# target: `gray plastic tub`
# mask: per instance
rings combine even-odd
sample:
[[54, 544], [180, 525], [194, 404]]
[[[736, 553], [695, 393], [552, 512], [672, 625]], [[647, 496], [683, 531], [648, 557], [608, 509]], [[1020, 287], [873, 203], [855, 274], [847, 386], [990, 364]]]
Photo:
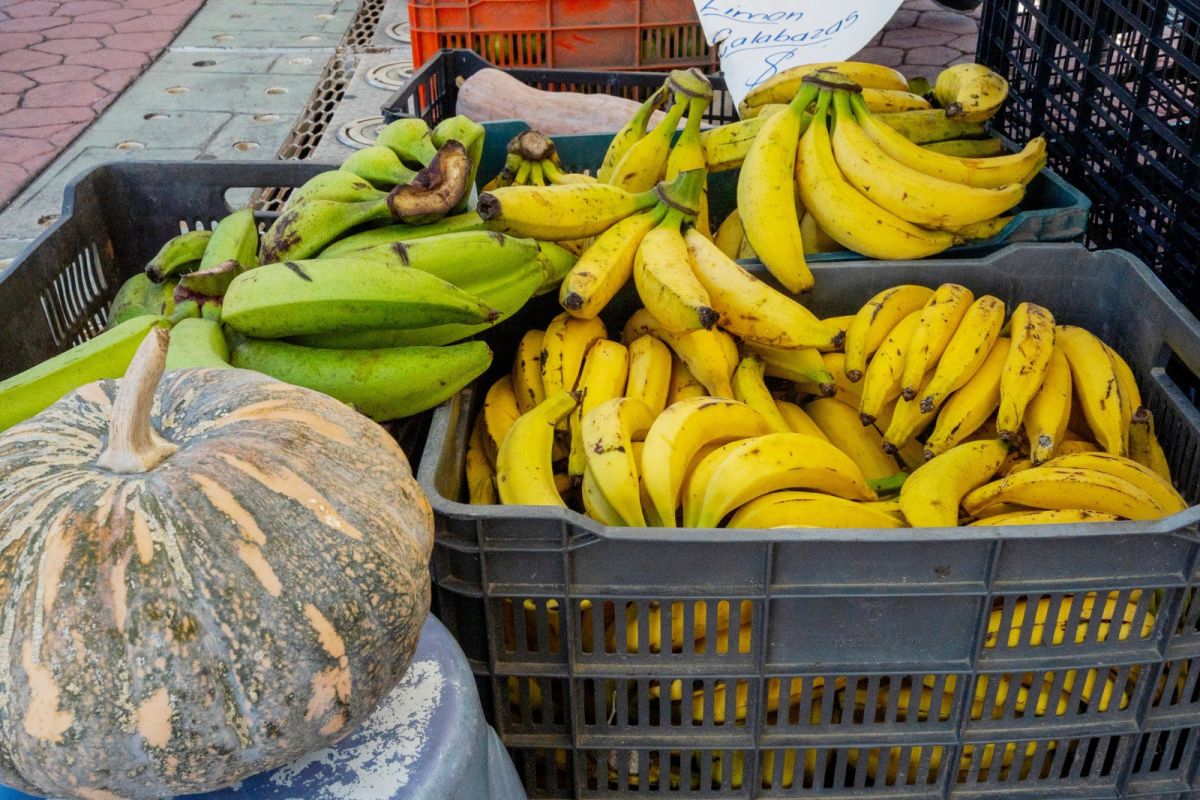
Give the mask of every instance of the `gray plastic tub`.
[[[435, 586], [441, 617], [463, 646], [531, 797], [591, 797], [650, 792], [686, 797], [1029, 798], [1196, 797], [1200, 731], [1200, 507], [1157, 522], [997, 528], [755, 531], [608, 528], [568, 509], [464, 505], [462, 464], [469, 423], [482, 399], [479, 387], [455, 397], [435, 411], [419, 476], [436, 513]], [[1089, 252], [1078, 245], [1014, 245], [978, 261], [861, 262], [815, 265], [816, 285], [808, 302], [821, 315], [849, 313], [879, 289], [902, 282], [958, 282], [1008, 301], [1031, 300], [1051, 308], [1060, 322], [1086, 325], [1129, 359], [1155, 418], [1178, 485], [1191, 502], [1200, 501], [1200, 415], [1195, 407], [1200, 361], [1200, 325], [1137, 259], [1122, 251]], [[543, 325], [554, 312], [552, 298], [491, 333], [499, 374], [521, 329]], [[614, 332], [634, 303], [627, 295], [608, 322]], [[709, 624], [701, 643], [696, 631], [701, 616]]]

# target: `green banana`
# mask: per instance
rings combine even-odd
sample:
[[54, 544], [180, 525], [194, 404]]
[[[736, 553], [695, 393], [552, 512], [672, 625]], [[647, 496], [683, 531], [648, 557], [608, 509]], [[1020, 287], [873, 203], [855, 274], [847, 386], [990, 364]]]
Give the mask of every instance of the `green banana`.
[[401, 160], [411, 167], [422, 168], [431, 163], [436, 154], [437, 149], [433, 144], [431, 132], [426, 122], [419, 118], [403, 118], [394, 121], [381, 130], [376, 139], [375, 144], [391, 148]]
[[411, 182], [416, 172], [404, 165], [397, 154], [389, 148], [381, 145], [373, 145], [356, 151], [344, 160], [339, 169], [356, 175], [371, 183], [377, 189], [389, 191], [397, 185]]
[[205, 305], [205, 301], [221, 298], [234, 278], [242, 271], [237, 261], [231, 259], [219, 263], [212, 267], [185, 274], [180, 277], [176, 295], [176, 300], [195, 299], [201, 301], [201, 305]]
[[214, 230], [202, 257], [198, 271], [206, 270], [228, 261], [236, 262], [239, 271], [258, 267], [257, 255], [259, 246], [257, 223], [252, 210], [247, 208], [232, 213], [223, 218]]
[[220, 309], [219, 303], [209, 303], [202, 306], [197, 299], [190, 297], [176, 301], [173, 313], [167, 316], [167, 320], [172, 328], [180, 322], [187, 319], [200, 318], [207, 315], [203, 313], [209, 309]]
[[918, 109], [906, 111], [880, 113], [876, 115], [878, 119], [911, 141], [917, 144], [925, 144], [953, 139], [982, 137], [986, 135], [985, 123], [968, 123], [947, 117], [943, 109]]
[[346, 232], [366, 223], [391, 219], [387, 194], [378, 191], [379, 199], [355, 202], [320, 199], [311, 199], [295, 204], [289, 204], [263, 236], [261, 262], [270, 263], [312, 257]]
[[546, 278], [534, 293], [534, 297], [557, 290], [564, 279], [574, 266], [578, 258], [574, 253], [555, 243], [538, 241], [539, 256], [546, 270]]
[[462, 114], [441, 121], [432, 131], [432, 142], [439, 149], [452, 140], [460, 142], [466, 149], [470, 162], [468, 189], [453, 210], [455, 212], [465, 211], [468, 207], [472, 192], [475, 186], [479, 166], [482, 158], [485, 136], [485, 128]]
[[269, 264], [239, 275], [231, 284], [223, 300], [223, 322], [240, 333], [261, 338], [279, 338], [307, 334], [383, 328], [406, 329], [450, 323], [477, 323], [495, 320], [499, 312], [471, 294], [442, 279], [418, 269], [398, 269], [389, 264], [357, 259], [329, 259]]
[[378, 201], [387, 194], [375, 188], [366, 180], [355, 174], [337, 169], [333, 169], [317, 174], [292, 192], [285, 207], [285, 211], [309, 200], [326, 200], [347, 203]]
[[145, 272], [153, 282], [160, 283], [175, 273], [184, 272], [197, 267], [214, 232], [206, 230], [192, 230], [178, 235], [168, 240], [145, 266]]
[[172, 329], [165, 364], [165, 370], [195, 368], [228, 368], [230, 356], [227, 343], [219, 323], [204, 318], [194, 318], [181, 320]]
[[930, 143], [923, 145], [926, 149], [947, 155], [959, 157], [987, 157], [1000, 155], [1007, 152], [1004, 142], [995, 136], [981, 139], [955, 139]]
[[318, 254], [318, 258], [340, 257], [367, 247], [426, 238], [443, 234], [487, 229], [485, 224], [476, 212], [473, 211], [447, 217], [427, 225], [418, 226], [398, 224], [366, 230], [349, 236], [332, 243]]
[[232, 352], [233, 367], [258, 371], [283, 381], [322, 392], [351, 405], [379, 422], [412, 415], [439, 405], [488, 369], [493, 355], [485, 342], [475, 341], [444, 347], [410, 347], [364, 350], [321, 350], [283, 342], [249, 339], [240, 343]]
[[643, 103], [621, 130], [614, 135], [609, 145], [596, 176], [599, 182], [608, 183], [617, 164], [633, 144], [644, 137], [653, 113], [665, 105], [672, 95], [665, 85], [654, 91]]
[[107, 328], [111, 328], [132, 318], [148, 314], [169, 315], [175, 310], [174, 292], [177, 282], [173, 279], [160, 283], [154, 283], [146, 273], [138, 273], [125, 281], [119, 289], [110, 306]]
[[70, 392], [92, 381], [122, 377], [145, 336], [155, 327], [167, 327], [167, 322], [162, 316], [150, 314], [135, 317], [29, 369], [0, 382], [0, 432], [37, 414]]

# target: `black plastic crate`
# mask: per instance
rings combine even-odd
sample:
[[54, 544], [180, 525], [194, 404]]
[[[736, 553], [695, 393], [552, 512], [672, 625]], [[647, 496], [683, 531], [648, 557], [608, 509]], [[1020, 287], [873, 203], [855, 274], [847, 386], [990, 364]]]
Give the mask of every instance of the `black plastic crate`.
[[1139, 255], [1193, 311], [1200, 309], [1200, 275], [1196, 263], [1200, 245], [1200, 186], [1200, 126], [1196, 125], [1200, 102], [1200, 4], [1170, 0], [984, 0], [977, 58], [1009, 79], [1011, 96], [992, 125], [1016, 140], [1044, 130], [1049, 139], [1049, 164], [1089, 195], [1093, 203], [1086, 241], [1093, 247], [1122, 247]]

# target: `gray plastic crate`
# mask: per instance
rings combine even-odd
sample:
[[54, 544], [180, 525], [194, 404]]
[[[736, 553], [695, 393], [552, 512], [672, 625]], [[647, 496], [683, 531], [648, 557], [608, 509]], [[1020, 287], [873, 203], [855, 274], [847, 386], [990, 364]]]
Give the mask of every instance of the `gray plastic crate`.
[[[571, 510], [463, 505], [462, 463], [470, 420], [482, 400], [480, 388], [465, 391], [436, 410], [419, 477], [438, 517], [433, 577], [443, 619], [465, 649], [531, 797], [589, 797], [649, 793], [686, 797], [1086, 798], [1196, 796], [1200, 719], [1200, 507], [1155, 522], [1018, 528], [757, 531], [607, 528]], [[1085, 324], [1129, 359], [1156, 420], [1178, 485], [1192, 503], [1200, 501], [1200, 417], [1195, 404], [1200, 362], [1200, 325], [1138, 260], [1123, 251], [1090, 252], [1077, 245], [1015, 245], [978, 261], [863, 262], [815, 265], [816, 284], [807, 302], [822, 316], [850, 312], [881, 288], [903, 282], [959, 282], [1002, 299], [1043, 303], [1064, 323]], [[554, 311], [552, 300], [500, 326], [489, 338], [498, 353], [492, 379], [506, 368], [519, 331], [545, 322]], [[1049, 694], [1044, 708], [1018, 702], [1022, 683]], [[636, 303], [627, 292], [612, 308], [611, 332]], [[1099, 613], [1081, 626], [1085, 602], [1119, 620], [1106, 628]], [[1050, 629], [1061, 617], [1070, 633], [1058, 644]], [[697, 645], [698, 619], [706, 621], [706, 637]], [[1039, 604], [1052, 625], [1036, 625]]]

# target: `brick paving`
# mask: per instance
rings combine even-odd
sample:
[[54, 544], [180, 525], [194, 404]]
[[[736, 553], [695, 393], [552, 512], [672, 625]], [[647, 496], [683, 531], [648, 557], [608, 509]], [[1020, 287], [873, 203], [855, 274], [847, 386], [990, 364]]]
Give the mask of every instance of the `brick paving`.
[[70, 0], [13, 0], [0, 3], [0, 209], [5, 205], [92, 122], [157, 57], [205, 0]]
[[856, 60], [878, 63], [897, 68], [907, 77], [924, 77], [932, 80], [940, 70], [949, 65], [974, 60], [980, 13], [979, 9], [966, 14], [947, 10], [932, 0], [905, 0], [900, 8], [877, 36], [855, 56]]

